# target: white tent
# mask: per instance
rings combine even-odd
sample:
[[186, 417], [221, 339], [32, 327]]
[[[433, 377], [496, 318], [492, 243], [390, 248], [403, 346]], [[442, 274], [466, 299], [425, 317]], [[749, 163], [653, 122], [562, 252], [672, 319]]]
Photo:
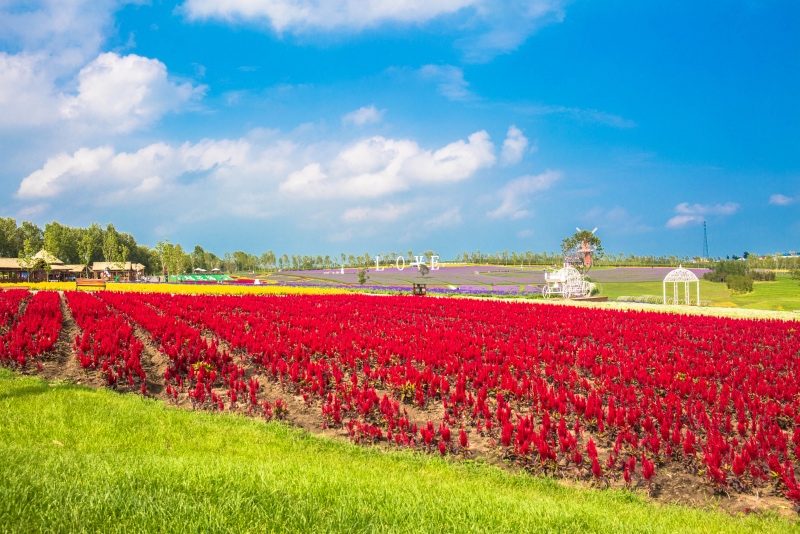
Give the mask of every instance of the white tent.
[[672, 302], [675, 304], [680, 304], [679, 284], [684, 283], [684, 304], [691, 305], [690, 286], [691, 283], [696, 283], [697, 305], [700, 306], [700, 285], [698, 277], [692, 272], [680, 266], [678, 268], [668, 273], [663, 282], [663, 300], [665, 305], [667, 302], [666, 286], [668, 282], [673, 284], [673, 295]]

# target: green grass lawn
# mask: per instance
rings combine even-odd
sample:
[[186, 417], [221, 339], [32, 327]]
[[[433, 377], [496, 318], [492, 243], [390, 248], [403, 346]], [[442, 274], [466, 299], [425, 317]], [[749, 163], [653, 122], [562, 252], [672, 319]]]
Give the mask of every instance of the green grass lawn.
[[[787, 311], [800, 310], [800, 281], [793, 280], [787, 275], [779, 275], [775, 282], [754, 282], [754, 289], [752, 293], [736, 295], [731, 292], [724, 283], [717, 283], [701, 280], [700, 285], [701, 300], [710, 302], [714, 305], [727, 305], [750, 309], [775, 310], [783, 310]], [[662, 282], [605, 282], [599, 284], [603, 295], [608, 296], [610, 300], [614, 300], [621, 296], [663, 295]], [[691, 296], [694, 301], [696, 297], [696, 288], [692, 283], [691, 290]], [[668, 299], [672, 297], [673, 287], [668, 284], [667, 292]], [[683, 285], [678, 290], [682, 291]]]
[[800, 281], [791, 279], [788, 275], [779, 275], [775, 282], [754, 282], [754, 292], [742, 295], [735, 295], [730, 299], [741, 307], [754, 309], [777, 310], [784, 310], [789, 311], [800, 310]]
[[91, 390], [69, 384], [49, 384], [35, 378], [18, 377], [0, 368], [0, 532], [558, 532], [798, 532], [796, 523], [774, 517], [732, 517], [721, 513], [650, 504], [638, 494], [622, 491], [572, 489], [545, 478], [513, 475], [488, 465], [444, 461], [435, 457], [405, 452], [389, 452], [311, 436], [277, 423], [266, 423], [241, 417], [181, 411], [138, 396]]

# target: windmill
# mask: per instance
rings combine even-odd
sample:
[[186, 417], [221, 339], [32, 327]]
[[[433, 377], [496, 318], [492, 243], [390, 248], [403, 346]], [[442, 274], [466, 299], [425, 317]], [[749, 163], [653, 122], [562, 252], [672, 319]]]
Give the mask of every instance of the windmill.
[[[587, 269], [592, 267], [593, 259], [593, 255], [597, 248], [595, 245], [591, 245], [587, 239], [583, 239], [579, 245], [575, 250], [575, 256]], [[598, 228], [596, 227], [591, 231], [591, 235], [594, 235]], [[579, 228], [576, 227], [578, 234], [585, 232]]]

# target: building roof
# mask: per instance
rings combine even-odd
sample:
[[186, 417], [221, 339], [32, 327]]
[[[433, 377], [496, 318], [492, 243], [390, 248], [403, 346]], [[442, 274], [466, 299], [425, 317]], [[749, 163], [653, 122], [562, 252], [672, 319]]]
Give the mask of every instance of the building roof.
[[94, 262], [92, 265], [92, 271], [104, 271], [108, 270], [109, 272], [116, 271], [144, 271], [144, 265], [138, 263], [124, 262]]
[[52, 254], [47, 251], [43, 249], [33, 256], [33, 259], [43, 259], [47, 264], [52, 266], [55, 265], [63, 265], [64, 263], [59, 259]]
[[67, 265], [61, 264], [63, 265], [52, 265], [50, 270], [57, 271], [62, 271], [74, 273], [81, 273], [86, 269], [87, 265], [77, 265], [79, 264], [71, 265]]
[[20, 265], [18, 258], [0, 258], [0, 269], [20, 269], [24, 268]]

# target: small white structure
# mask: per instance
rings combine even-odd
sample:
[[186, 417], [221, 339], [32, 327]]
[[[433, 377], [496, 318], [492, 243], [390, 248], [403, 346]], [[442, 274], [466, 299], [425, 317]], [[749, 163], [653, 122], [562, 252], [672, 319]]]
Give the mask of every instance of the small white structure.
[[676, 304], [680, 304], [679, 284], [684, 283], [684, 304], [691, 305], [690, 286], [691, 283], [696, 283], [697, 305], [700, 306], [700, 283], [698, 277], [692, 272], [680, 266], [678, 268], [668, 273], [663, 282], [663, 298], [664, 304], [667, 304], [667, 296], [666, 287], [667, 283], [673, 283], [673, 294], [672, 303]]
[[543, 290], [543, 294], [544, 298], [549, 298], [553, 295], [559, 294], [566, 298], [587, 296], [590, 292], [589, 285], [579, 271], [570, 265], [565, 265], [563, 268], [551, 273], [545, 273], [545, 281], [547, 284]]

